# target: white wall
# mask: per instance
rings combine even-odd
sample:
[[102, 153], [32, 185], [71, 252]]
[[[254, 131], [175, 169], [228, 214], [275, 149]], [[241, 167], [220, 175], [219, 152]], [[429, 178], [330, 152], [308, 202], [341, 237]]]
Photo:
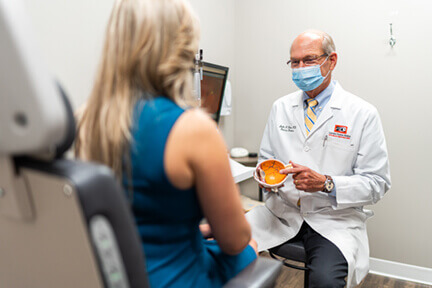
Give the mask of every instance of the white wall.
[[24, 0], [31, 22], [34, 26], [33, 30], [40, 49], [54, 77], [58, 79], [65, 89], [75, 109], [84, 103], [90, 92], [101, 52], [105, 29], [114, 0]]
[[[201, 25], [201, 33], [200, 48], [203, 49], [204, 61], [229, 67], [228, 78], [232, 81], [236, 72], [235, 65], [235, 44], [234, 23], [235, 19], [234, 4], [235, 2], [231, 0], [189, 0], [200, 19]], [[228, 147], [233, 147], [234, 143], [234, 112], [232, 115], [221, 117], [219, 125], [227, 143]], [[237, 85], [233, 83], [233, 97], [236, 97]]]
[[[201, 19], [202, 27], [201, 46], [204, 50], [205, 60], [230, 67], [230, 76], [233, 86], [233, 114], [222, 120], [221, 127], [229, 146], [243, 146], [252, 151], [258, 151], [261, 136], [272, 102], [281, 96], [295, 90], [289, 70], [285, 63], [289, 56], [290, 43], [298, 33], [308, 28], [318, 28], [329, 32], [334, 38], [339, 55], [339, 61], [335, 75], [344, 88], [373, 103], [380, 112], [387, 138], [391, 164], [393, 187], [386, 197], [372, 208], [377, 215], [368, 222], [372, 257], [427, 267], [432, 267], [432, 231], [430, 223], [432, 219], [432, 195], [429, 183], [429, 175], [432, 152], [428, 148], [432, 137], [427, 128], [430, 93], [428, 87], [431, 78], [432, 48], [431, 27], [432, 3], [427, 0], [394, 0], [372, 1], [335, 0], [329, 1], [310, 0], [298, 1], [274, 0], [190, 0]], [[88, 97], [101, 50], [105, 26], [114, 0], [25, 0], [37, 38], [51, 70], [66, 88], [76, 109]], [[388, 46], [390, 11], [399, 10], [399, 15], [393, 18], [397, 43], [393, 50]]]
[[[368, 223], [371, 252], [372, 257], [432, 268], [432, 228], [432, 194], [430, 186], [432, 152], [429, 148], [432, 141], [432, 134], [426, 126], [429, 121], [432, 71], [430, 67], [432, 63], [432, 18], [432, 2], [425, 0], [406, 1], [402, 0], [364, 1], [341, 0], [325, 1], [314, 0], [296, 1], [274, 0], [270, 1], [248, 0], [236, 0], [235, 44], [236, 54], [236, 72], [235, 84], [239, 87], [235, 100], [235, 144], [257, 152], [272, 101], [297, 89], [290, 79], [290, 71], [285, 63], [289, 57], [290, 44], [297, 34], [309, 28], [323, 29], [333, 36], [339, 56], [335, 77], [345, 89], [354, 93], [375, 105], [379, 109], [387, 139], [390, 157], [393, 187], [381, 202], [372, 207], [376, 215]], [[393, 28], [397, 43], [393, 50], [388, 44], [390, 19], [394, 23]], [[397, 17], [391, 15], [394, 10], [400, 11]]]
[[[50, 69], [66, 90], [74, 108], [77, 108], [84, 103], [89, 96], [102, 49], [105, 27], [109, 17], [114, 0], [24, 0], [28, 10], [37, 40]], [[235, 55], [234, 42], [234, 2], [229, 0], [190, 0], [191, 4], [202, 20], [200, 48], [204, 49], [204, 61], [210, 62], [230, 67], [229, 78], [232, 79], [235, 72], [234, 63]], [[234, 116], [221, 117], [220, 127], [229, 147], [233, 147], [234, 137]]]

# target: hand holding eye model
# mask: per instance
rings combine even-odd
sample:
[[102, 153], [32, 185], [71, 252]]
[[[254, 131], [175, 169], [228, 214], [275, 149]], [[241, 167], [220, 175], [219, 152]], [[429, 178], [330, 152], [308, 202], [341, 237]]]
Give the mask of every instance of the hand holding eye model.
[[286, 168], [292, 168], [291, 164], [286, 165], [280, 161], [275, 159], [268, 159], [258, 164], [254, 172], [254, 179], [258, 182], [261, 187], [266, 188], [274, 192], [278, 192], [278, 188], [282, 187], [287, 178], [287, 174], [281, 174], [279, 171]]

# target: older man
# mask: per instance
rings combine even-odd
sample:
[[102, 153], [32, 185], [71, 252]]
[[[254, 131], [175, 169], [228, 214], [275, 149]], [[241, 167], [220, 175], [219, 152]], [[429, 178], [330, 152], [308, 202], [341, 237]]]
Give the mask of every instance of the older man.
[[309, 283], [311, 287], [352, 287], [359, 283], [369, 271], [369, 249], [365, 221], [373, 214], [362, 206], [374, 204], [381, 199], [390, 186], [390, 175], [385, 138], [379, 116], [375, 107], [356, 96], [344, 90], [336, 81], [332, 81], [332, 73], [337, 63], [338, 58], [332, 38], [326, 33], [319, 31], [306, 31], [298, 36], [292, 43], [289, 64], [292, 69], [292, 80], [301, 90], [279, 99], [274, 103], [265, 129], [260, 149], [260, 161], [271, 158], [278, 159], [286, 163], [292, 163], [293, 168], [280, 170], [290, 177], [283, 187], [276, 193], [269, 191], [263, 193], [267, 205], [254, 209], [246, 215], [253, 228], [253, 237], [257, 240], [260, 251], [280, 245], [286, 242], [301, 239], [304, 244], [310, 270]]

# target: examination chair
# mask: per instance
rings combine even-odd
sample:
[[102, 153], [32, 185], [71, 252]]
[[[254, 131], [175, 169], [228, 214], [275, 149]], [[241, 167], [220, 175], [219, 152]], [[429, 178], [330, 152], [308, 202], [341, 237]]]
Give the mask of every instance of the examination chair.
[[[42, 63], [33, 43], [22, 1], [0, 0], [0, 187], [0, 287], [13, 288], [82, 287], [149, 288], [142, 248], [128, 203], [121, 188], [108, 168], [101, 165], [65, 159], [64, 155], [73, 143], [75, 135], [75, 122], [70, 104], [61, 89], [50, 76]], [[225, 287], [272, 287], [280, 271], [281, 263], [272, 259], [259, 258], [228, 283]]]

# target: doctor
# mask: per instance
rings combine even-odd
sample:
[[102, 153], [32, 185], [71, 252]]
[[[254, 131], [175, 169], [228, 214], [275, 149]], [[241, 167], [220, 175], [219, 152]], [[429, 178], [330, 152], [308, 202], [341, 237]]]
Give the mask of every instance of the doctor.
[[264, 191], [264, 197], [266, 205], [252, 210], [247, 215], [260, 251], [280, 245], [286, 242], [301, 239], [306, 249], [310, 271], [309, 284], [313, 287], [354, 287], [367, 275], [369, 267], [369, 248], [365, 222], [372, 215], [371, 211], [365, 210], [362, 206], [374, 204], [381, 199], [390, 187], [390, 175], [386, 143], [379, 115], [375, 107], [358, 97], [346, 91], [335, 81], [331, 79], [338, 58], [332, 38], [326, 33], [319, 31], [306, 31], [298, 36], [292, 44], [288, 64], [292, 69], [292, 80], [301, 90], [278, 99], [273, 105], [263, 136], [260, 149], [260, 161], [271, 158], [279, 159], [285, 163], [292, 163], [293, 168], [280, 170], [289, 177], [284, 187], [279, 189], [278, 193]]

